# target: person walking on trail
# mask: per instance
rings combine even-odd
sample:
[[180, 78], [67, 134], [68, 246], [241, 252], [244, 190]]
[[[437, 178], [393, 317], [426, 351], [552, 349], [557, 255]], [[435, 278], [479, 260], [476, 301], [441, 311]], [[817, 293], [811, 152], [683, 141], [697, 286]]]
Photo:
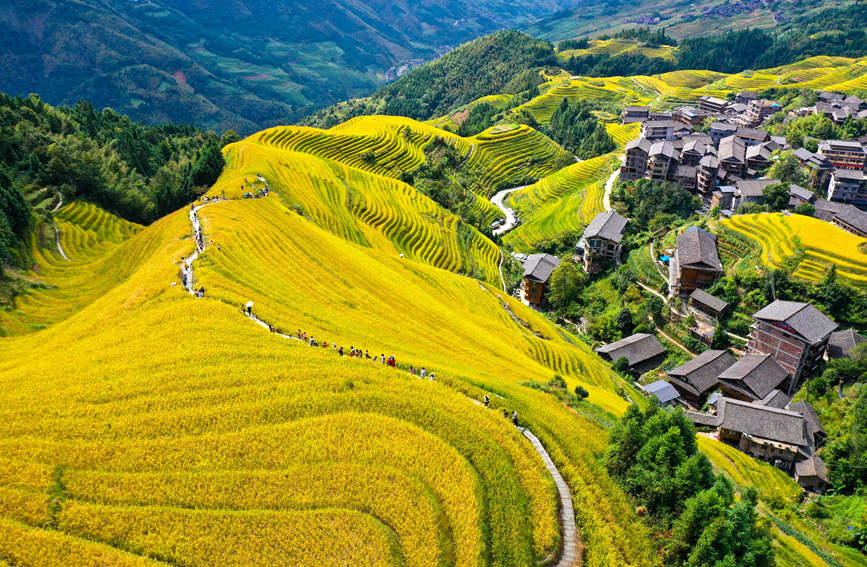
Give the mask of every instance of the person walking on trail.
[[344, 355], [344, 351], [342, 345], [338, 350], [340, 356], [343, 357]]
[[387, 362], [386, 361], [384, 354], [381, 354], [381, 362], [383, 365]]
[[414, 366], [410, 366], [410, 367], [409, 371], [410, 375], [415, 375], [415, 371]]
[[512, 417], [512, 421], [515, 426], [519, 426], [517, 425], [519, 424], [517, 411], [513, 411]]
[[484, 404], [485, 408], [489, 408], [490, 399], [488, 395], [486, 394], [484, 397]]
[[394, 368], [396, 367], [396, 361], [394, 356], [393, 355], [388, 358], [387, 363], [388, 366]]
[[434, 381], [435, 380], [435, 376], [433, 372], [431, 372], [429, 376], [430, 381]]
[[426, 377], [426, 370], [423, 366], [420, 372], [420, 378], [425, 379]]

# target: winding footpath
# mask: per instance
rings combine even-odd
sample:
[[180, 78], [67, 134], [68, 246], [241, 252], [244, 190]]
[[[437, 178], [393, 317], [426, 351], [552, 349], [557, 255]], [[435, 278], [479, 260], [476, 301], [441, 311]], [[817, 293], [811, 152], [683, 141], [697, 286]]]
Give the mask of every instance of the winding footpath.
[[[61, 235], [60, 230], [55, 221], [54, 224], [56, 246], [60, 255], [67, 261], [70, 261], [70, 259], [66, 254], [62, 246], [61, 241]], [[54, 207], [51, 212], [53, 213], [59, 210], [62, 205], [63, 201], [63, 197], [61, 192], [57, 191], [58, 198], [58, 202]]]
[[[560, 556], [554, 567], [573, 567], [581, 565], [581, 542], [575, 521], [574, 506], [571, 491], [555, 464], [539, 439], [528, 428], [518, 427], [519, 431], [528, 439], [554, 480], [558, 493], [560, 504], [560, 524], [563, 543]], [[196, 248], [193, 254], [183, 260], [182, 267], [182, 279], [184, 287], [192, 296], [197, 297], [194, 285], [193, 263], [207, 247], [198, 213], [203, 207], [225, 199], [215, 199], [190, 208], [189, 216]], [[243, 311], [247, 317], [266, 330], [273, 332], [274, 327], [256, 316], [250, 311]], [[302, 341], [298, 337], [274, 332], [283, 338]], [[480, 404], [478, 400], [470, 398], [473, 403]]]
[[500, 209], [506, 216], [506, 222], [493, 231], [494, 236], [499, 236], [515, 228], [518, 220], [514, 210], [505, 206], [504, 201], [509, 194], [524, 189], [530, 185], [521, 186], [502, 190], [496, 193], [489, 201]]
[[527, 428], [519, 428], [523, 434], [530, 442], [543, 461], [554, 480], [560, 500], [560, 519], [563, 539], [562, 552], [560, 559], [554, 567], [571, 567], [580, 564], [581, 545], [575, 521], [575, 513], [570, 489], [539, 439]]
[[611, 193], [616, 182], [619, 177], [620, 171], [618, 167], [609, 177], [605, 184], [605, 190], [603, 198], [603, 206], [605, 211], [608, 212], [612, 210], [610, 199]]

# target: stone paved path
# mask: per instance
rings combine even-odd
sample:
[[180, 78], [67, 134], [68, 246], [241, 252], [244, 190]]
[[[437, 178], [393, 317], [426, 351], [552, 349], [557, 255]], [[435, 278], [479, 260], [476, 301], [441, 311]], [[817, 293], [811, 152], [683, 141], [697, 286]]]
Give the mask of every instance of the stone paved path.
[[571, 491], [554, 463], [540, 441], [532, 432], [525, 428], [521, 428], [523, 434], [531, 443], [542, 459], [546, 467], [553, 477], [560, 498], [560, 518], [563, 541], [562, 554], [555, 567], [572, 567], [581, 563], [580, 552], [580, 540], [575, 522], [575, 516]]

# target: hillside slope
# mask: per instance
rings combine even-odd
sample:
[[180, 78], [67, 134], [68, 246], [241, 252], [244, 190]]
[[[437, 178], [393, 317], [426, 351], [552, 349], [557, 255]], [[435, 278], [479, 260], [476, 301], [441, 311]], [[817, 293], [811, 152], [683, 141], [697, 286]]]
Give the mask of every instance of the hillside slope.
[[[139, 232], [159, 244], [141, 256], [130, 275], [71, 317], [36, 334], [0, 340], [0, 424], [0, 558], [60, 565], [83, 552], [133, 564], [137, 556], [190, 565], [266, 563], [282, 556], [297, 564], [529, 565], [556, 549], [558, 540], [552, 484], [530, 446], [499, 412], [514, 411], [540, 437], [572, 488], [589, 565], [653, 565], [645, 531], [636, 524], [631, 506], [595, 461], [605, 445], [599, 420], [626, 407], [615, 391], [626, 386], [585, 346], [535, 313], [477, 281], [388, 253], [350, 243], [296, 214], [274, 193], [264, 198], [212, 202], [199, 211], [208, 247], [195, 263], [195, 284], [206, 287], [205, 299], [197, 299], [177, 285], [177, 260], [194, 249], [187, 210], [178, 211]], [[555, 371], [589, 390], [591, 403], [573, 411], [545, 393], [520, 385], [526, 381], [547, 382]], [[242, 315], [240, 306], [252, 300], [255, 314], [288, 334], [298, 329], [330, 344], [316, 349], [266, 331]], [[338, 357], [330, 343], [397, 356], [402, 372], [367, 359]], [[433, 382], [406, 375], [407, 364], [437, 373]], [[489, 391], [495, 412], [473, 404]]]
[[459, 44], [504, 27], [509, 27], [556, 10], [560, 4], [552, 0], [508, 2], [500, 0], [414, 3], [371, 0], [331, 0], [313, 5], [295, 0], [245, 0], [218, 5], [188, 1], [109, 2], [105, 0], [13, 0], [0, 9], [0, 30], [4, 39], [0, 70], [4, 78], [2, 90], [22, 95], [37, 91], [52, 104], [71, 104], [84, 97], [99, 107], [108, 106], [145, 122], [191, 123], [220, 131], [231, 127], [245, 133], [280, 123], [291, 122], [322, 106], [369, 93], [382, 84], [389, 69], [405, 61], [430, 59]]

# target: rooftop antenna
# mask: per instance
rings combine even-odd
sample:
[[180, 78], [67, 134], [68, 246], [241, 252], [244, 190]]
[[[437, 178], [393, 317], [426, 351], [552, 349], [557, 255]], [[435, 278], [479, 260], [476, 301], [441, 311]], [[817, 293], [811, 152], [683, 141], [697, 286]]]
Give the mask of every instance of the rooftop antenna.
[[771, 290], [772, 290], [773, 301], [776, 301], [776, 297], [774, 281], [774, 277], [773, 270], [771, 262], [772, 262], [772, 258], [770, 252], [767, 255], [768, 264], [768, 268], [770, 279]]

